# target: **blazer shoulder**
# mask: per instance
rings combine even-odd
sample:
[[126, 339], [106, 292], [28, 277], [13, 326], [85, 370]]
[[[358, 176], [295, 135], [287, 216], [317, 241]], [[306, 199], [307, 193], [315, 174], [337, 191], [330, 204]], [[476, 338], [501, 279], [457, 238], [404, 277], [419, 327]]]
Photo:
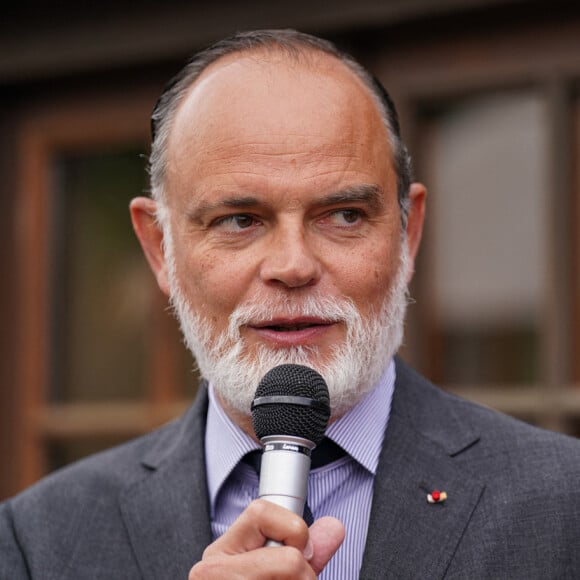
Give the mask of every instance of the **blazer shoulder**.
[[403, 416], [412, 427], [445, 449], [450, 456], [457, 458], [458, 462], [467, 462], [491, 473], [499, 473], [506, 468], [520, 466], [524, 473], [538, 472], [545, 473], [551, 471], [553, 476], [559, 474], [562, 480], [573, 481], [568, 478], [580, 476], [580, 440], [567, 435], [546, 430], [526, 423], [520, 420], [449, 393], [434, 385], [402, 361], [397, 360], [397, 379], [392, 412]]
[[74, 558], [75, 546], [82, 545], [85, 550], [91, 541], [99, 543], [99, 551], [113, 555], [108, 561], [124, 562], [128, 569], [136, 569], [130, 549], [120, 550], [121, 545], [127, 546], [129, 541], [120, 506], [122, 497], [144, 481], [165, 464], [169, 466], [181, 465], [195, 454], [195, 446], [202, 450], [205, 421], [204, 400], [194, 404], [183, 416], [148, 434], [79, 461], [53, 473], [20, 494], [0, 505], [0, 558], [25, 559], [27, 568], [52, 570], [57, 578], [59, 570]]
[[207, 398], [203, 384], [195, 403], [181, 416], [151, 432], [104, 451], [97, 453], [54, 472], [12, 500], [17, 506], [37, 503], [49, 497], [54, 501], [61, 495], [69, 502], [78, 496], [89, 495], [94, 498], [115, 495], [122, 489], [132, 485], [167, 461], [178, 461], [187, 456], [196, 445], [201, 448], [203, 444]]

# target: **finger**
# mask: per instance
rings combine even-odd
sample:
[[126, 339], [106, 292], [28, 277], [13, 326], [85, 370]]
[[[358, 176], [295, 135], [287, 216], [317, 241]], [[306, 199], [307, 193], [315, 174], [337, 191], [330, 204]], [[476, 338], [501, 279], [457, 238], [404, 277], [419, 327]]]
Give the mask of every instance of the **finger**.
[[224, 535], [207, 547], [203, 557], [212, 557], [218, 554], [237, 554], [250, 551], [264, 546], [266, 540], [270, 539], [295, 548], [302, 552], [306, 546], [308, 539], [308, 529], [303, 519], [286, 509], [265, 500], [256, 500], [249, 505]]
[[188, 580], [240, 580], [244, 579], [259, 580], [315, 580], [316, 574], [310, 565], [296, 548], [284, 546], [285, 547], [265, 547], [241, 554], [231, 555], [220, 555], [202, 560], [191, 569]]
[[310, 539], [314, 548], [314, 555], [309, 562], [317, 576], [326, 565], [341, 545], [345, 536], [345, 529], [342, 523], [338, 519], [331, 517], [322, 517], [313, 523], [310, 529]]

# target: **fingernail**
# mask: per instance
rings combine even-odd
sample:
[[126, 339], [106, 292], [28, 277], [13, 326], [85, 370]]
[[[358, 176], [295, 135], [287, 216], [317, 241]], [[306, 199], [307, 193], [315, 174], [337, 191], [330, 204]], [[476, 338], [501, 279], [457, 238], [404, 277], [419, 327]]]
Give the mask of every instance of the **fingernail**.
[[314, 546], [309, 536], [307, 543], [303, 552], [303, 554], [306, 560], [309, 561], [311, 560], [314, 554]]

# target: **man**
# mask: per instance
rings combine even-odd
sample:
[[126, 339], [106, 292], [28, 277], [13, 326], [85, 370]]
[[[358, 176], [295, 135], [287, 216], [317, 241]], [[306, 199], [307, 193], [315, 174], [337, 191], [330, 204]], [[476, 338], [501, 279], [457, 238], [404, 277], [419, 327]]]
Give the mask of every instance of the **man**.
[[[222, 41], [194, 58], [162, 96], [153, 115], [154, 138], [151, 159], [152, 198], [138, 198], [130, 204], [134, 227], [161, 289], [171, 297], [186, 340], [208, 382], [187, 415], [162, 430], [64, 470], [0, 507], [0, 578], [236, 578], [579, 578], [580, 496], [580, 445], [573, 439], [535, 429], [442, 393], [394, 357], [402, 338], [406, 291], [421, 238], [426, 190], [410, 180], [409, 160], [401, 140], [395, 110], [386, 93], [359, 65], [324, 41], [291, 31], [258, 31]], [[347, 453], [310, 473], [308, 500], [316, 520], [309, 529], [299, 516], [256, 498], [258, 477], [242, 457], [258, 447], [249, 418], [249, 406], [261, 376], [283, 361], [317, 368], [330, 387], [332, 414], [327, 436]], [[283, 543], [282, 547], [265, 547], [267, 538]]]

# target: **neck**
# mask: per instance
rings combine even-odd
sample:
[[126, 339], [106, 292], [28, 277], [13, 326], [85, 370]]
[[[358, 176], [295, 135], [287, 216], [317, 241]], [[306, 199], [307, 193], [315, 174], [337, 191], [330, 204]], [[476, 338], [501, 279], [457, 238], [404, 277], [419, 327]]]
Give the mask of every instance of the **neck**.
[[259, 442], [255, 434], [253, 427], [251, 415], [246, 413], [242, 413], [226, 403], [219, 393], [215, 393], [220, 405], [227, 415], [230, 420], [236, 424], [249, 436], [256, 441]]

